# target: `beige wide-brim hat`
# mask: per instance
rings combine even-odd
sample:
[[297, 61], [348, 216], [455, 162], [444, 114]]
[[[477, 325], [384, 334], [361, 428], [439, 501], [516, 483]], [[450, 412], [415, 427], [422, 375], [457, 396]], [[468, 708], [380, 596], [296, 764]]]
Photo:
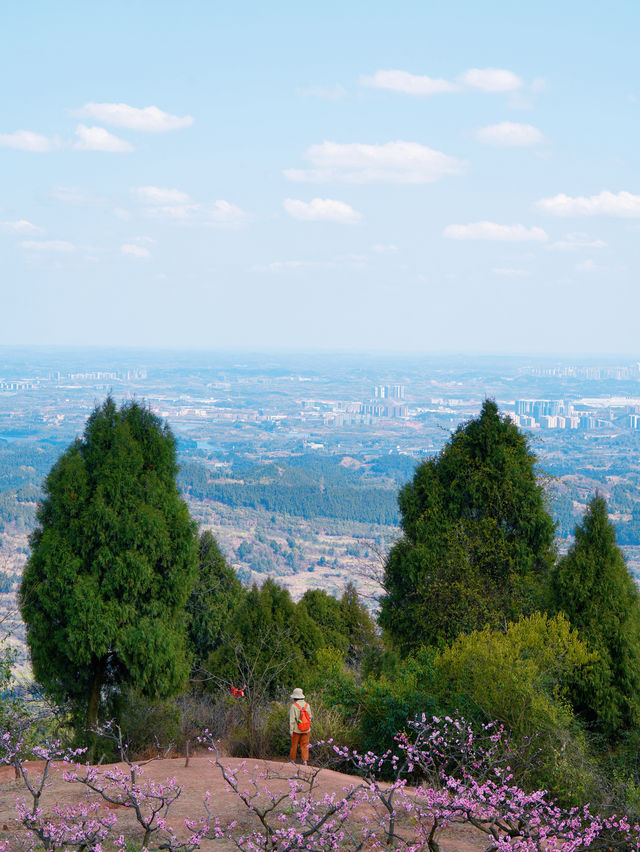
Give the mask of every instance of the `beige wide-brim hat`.
[[305, 698], [303, 691], [299, 688], [295, 688], [290, 696], [290, 698], [296, 700]]

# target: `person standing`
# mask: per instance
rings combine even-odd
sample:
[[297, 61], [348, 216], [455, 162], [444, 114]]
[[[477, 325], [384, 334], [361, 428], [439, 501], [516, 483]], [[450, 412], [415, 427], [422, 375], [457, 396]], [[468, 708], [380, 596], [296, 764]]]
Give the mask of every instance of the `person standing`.
[[299, 688], [295, 688], [291, 694], [292, 704], [290, 705], [289, 720], [290, 733], [291, 737], [290, 761], [295, 763], [299, 745], [303, 765], [307, 765], [309, 754], [310, 727], [312, 715], [310, 706], [306, 700], [303, 691]]

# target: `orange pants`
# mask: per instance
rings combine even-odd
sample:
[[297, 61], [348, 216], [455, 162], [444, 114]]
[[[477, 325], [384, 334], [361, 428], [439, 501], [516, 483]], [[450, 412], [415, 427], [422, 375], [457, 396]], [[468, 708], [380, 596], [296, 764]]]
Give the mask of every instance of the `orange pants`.
[[295, 732], [291, 734], [290, 760], [295, 761], [297, 757], [298, 745], [300, 746], [301, 757], [303, 762], [307, 762], [309, 757], [309, 746], [310, 732], [301, 733]]

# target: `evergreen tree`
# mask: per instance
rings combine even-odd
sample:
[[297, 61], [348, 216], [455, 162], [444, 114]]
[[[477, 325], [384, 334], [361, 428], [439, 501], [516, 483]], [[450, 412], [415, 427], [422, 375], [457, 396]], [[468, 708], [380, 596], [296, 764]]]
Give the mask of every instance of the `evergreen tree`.
[[348, 581], [340, 600], [340, 607], [345, 632], [348, 640], [347, 661], [353, 664], [360, 664], [366, 651], [379, 645], [380, 641], [376, 633], [375, 625], [366, 607], [361, 600], [354, 583]]
[[589, 504], [581, 525], [575, 529], [575, 541], [566, 556], [561, 559], [553, 575], [551, 587], [552, 609], [565, 613], [583, 641], [593, 650], [598, 652], [600, 658], [592, 677], [577, 683], [573, 699], [576, 710], [592, 724], [594, 728], [610, 739], [615, 739], [622, 729], [629, 729], [640, 722], [640, 597], [615, 538], [615, 531], [608, 518], [606, 502], [602, 496], [596, 495]]
[[306, 613], [321, 632], [321, 647], [334, 647], [343, 653], [348, 663], [359, 665], [366, 651], [378, 647], [381, 641], [376, 633], [376, 625], [366, 607], [362, 602], [354, 584], [348, 582], [339, 601], [325, 591], [317, 589], [307, 590], [298, 604], [298, 608]]
[[[268, 672], [270, 680], [268, 697], [273, 697], [277, 686], [292, 688], [301, 683], [314, 659], [315, 651], [325, 645], [322, 632], [309, 615], [304, 604], [295, 604], [287, 590], [268, 578], [261, 587], [254, 585], [247, 593], [233, 615], [223, 642], [210, 656], [207, 668], [216, 681], [225, 680], [234, 683], [243, 678], [250, 678], [254, 682], [263, 684]], [[247, 680], [247, 685], [252, 689], [252, 684]]]
[[187, 603], [187, 611], [189, 615], [189, 641], [196, 668], [206, 664], [209, 656], [220, 644], [235, 610], [240, 605], [244, 593], [241, 583], [232, 567], [228, 565], [212, 533], [207, 531], [201, 535], [199, 543], [199, 567], [198, 578]]
[[346, 654], [349, 644], [349, 638], [346, 633], [342, 608], [340, 601], [322, 589], [308, 589], [298, 603], [298, 607], [305, 610], [309, 617], [321, 631], [323, 639], [326, 645], [334, 648]]
[[535, 459], [526, 438], [508, 418], [500, 416], [495, 402], [486, 400], [479, 417], [459, 426], [439, 455], [420, 464], [412, 481], [399, 492], [402, 536], [390, 552], [385, 569], [385, 594], [381, 602], [380, 623], [405, 651], [423, 644], [444, 644], [459, 634], [490, 625], [502, 625], [538, 608], [553, 562], [554, 524], [546, 508], [544, 493], [536, 478]]
[[180, 688], [188, 675], [185, 605], [195, 580], [197, 559], [195, 528], [176, 486], [176, 444], [168, 426], [144, 406], [134, 402], [119, 408], [110, 397], [90, 415], [82, 439], [77, 439], [58, 460], [44, 482], [44, 497], [37, 514], [38, 526], [31, 538], [31, 552], [22, 578], [20, 601], [35, 678], [55, 700], [70, 702], [78, 720], [93, 728], [98, 720], [101, 702], [131, 683], [146, 695], [168, 695]]

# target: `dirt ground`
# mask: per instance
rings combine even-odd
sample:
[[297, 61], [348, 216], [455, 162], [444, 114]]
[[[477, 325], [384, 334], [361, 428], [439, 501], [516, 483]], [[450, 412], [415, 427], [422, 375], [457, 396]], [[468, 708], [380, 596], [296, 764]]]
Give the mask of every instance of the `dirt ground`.
[[[186, 836], [184, 825], [185, 818], [197, 819], [204, 814], [203, 801], [206, 790], [210, 793], [212, 815], [218, 816], [223, 826], [236, 819], [240, 828], [248, 828], [254, 825], [246, 808], [236, 795], [229, 791], [218, 767], [207, 757], [192, 757], [189, 766], [185, 767], [183, 758], [153, 761], [144, 768], [144, 777], [158, 781], [173, 777], [183, 788], [182, 794], [171, 808], [168, 821], [179, 836]], [[0, 767], [0, 841], [19, 831], [15, 816], [15, 800], [22, 797], [25, 791], [24, 782], [15, 779], [13, 767]], [[308, 770], [290, 764], [271, 761], [244, 761], [232, 758], [221, 758], [224, 765], [234, 768], [243, 766], [249, 773], [268, 772], [276, 776], [262, 782], [272, 792], [288, 789], [289, 779]], [[62, 766], [55, 766], [50, 775], [50, 782], [40, 802], [46, 814], [54, 802], [69, 804], [80, 802], [85, 796], [82, 785], [65, 782], [62, 778]], [[442, 852], [481, 852], [487, 845], [486, 840], [472, 829], [464, 826], [453, 826], [440, 840]], [[356, 781], [353, 777], [323, 768], [318, 777], [318, 794], [340, 793]], [[133, 839], [141, 840], [141, 834], [129, 809], [115, 806], [118, 822], [115, 831]], [[204, 840], [202, 850], [219, 850], [223, 852], [237, 848], [228, 841]], [[28, 763], [29, 774], [37, 774], [41, 767], [39, 763]]]

